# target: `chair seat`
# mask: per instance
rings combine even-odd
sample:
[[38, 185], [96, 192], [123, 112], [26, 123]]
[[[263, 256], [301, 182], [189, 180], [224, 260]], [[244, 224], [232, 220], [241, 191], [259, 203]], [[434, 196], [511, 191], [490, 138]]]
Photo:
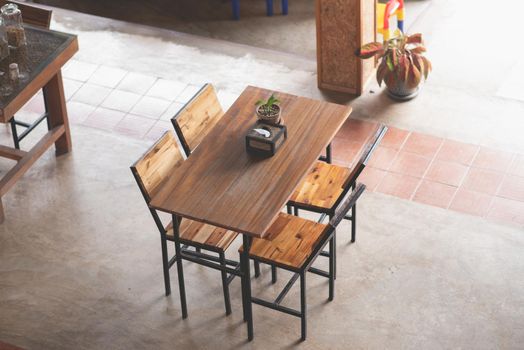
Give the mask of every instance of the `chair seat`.
[[[301, 269], [311, 255], [326, 229], [327, 225], [321, 224], [292, 215], [280, 213], [278, 217], [268, 230], [264, 238], [254, 238], [252, 244], [250, 251], [250, 257], [268, 263], [275, 263], [293, 270], [297, 270]], [[241, 246], [239, 250], [241, 253], [243, 249]]]
[[332, 209], [343, 190], [343, 185], [349, 177], [351, 171], [349, 168], [337, 166], [320, 161], [317, 161], [313, 169], [302, 182], [295, 191], [289, 201], [290, 205], [309, 208], [321, 211]]
[[[235, 239], [237, 237], [238, 233], [211, 225], [188, 219], [182, 219], [180, 230], [180, 241], [185, 244], [191, 244], [195, 243], [208, 248], [225, 251]], [[166, 228], [166, 234], [169, 240], [174, 240], [174, 235], [172, 221]]]

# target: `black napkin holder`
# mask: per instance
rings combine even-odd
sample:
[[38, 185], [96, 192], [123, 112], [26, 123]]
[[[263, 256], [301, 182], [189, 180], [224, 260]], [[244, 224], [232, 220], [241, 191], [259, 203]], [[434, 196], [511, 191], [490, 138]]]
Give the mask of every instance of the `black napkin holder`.
[[[249, 153], [262, 157], [270, 157], [275, 154], [287, 138], [287, 129], [285, 125], [278, 125], [268, 124], [258, 120], [257, 123], [251, 128], [246, 136], [246, 148]], [[270, 132], [270, 136], [266, 137], [253, 130], [255, 129], [262, 129]]]

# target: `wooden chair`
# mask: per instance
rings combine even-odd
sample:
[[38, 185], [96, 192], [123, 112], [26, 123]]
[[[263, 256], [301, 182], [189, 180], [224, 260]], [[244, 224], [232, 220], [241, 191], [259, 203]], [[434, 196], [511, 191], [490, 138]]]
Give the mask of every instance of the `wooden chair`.
[[178, 137], [186, 155], [188, 157], [200, 143], [210, 130], [218, 123], [224, 112], [219, 102], [213, 85], [208, 83], [203, 86], [184, 106], [171, 120]]
[[[291, 197], [288, 203], [288, 213], [291, 213], [291, 208], [293, 208], [296, 216], [298, 214], [298, 209], [302, 209], [322, 214], [321, 221], [327, 216], [333, 216], [335, 209], [345, 195], [354, 187], [358, 177], [364, 169], [372, 154], [387, 131], [387, 127], [383, 125], [379, 125], [376, 131], [364, 150], [358, 163], [352, 168], [338, 166], [318, 161], [312, 170], [297, 188]], [[356, 238], [356, 203], [351, 212], [351, 216], [345, 218], [352, 221], [352, 233], [351, 242], [354, 242]]]
[[[290, 280], [273, 302], [253, 297], [248, 300], [243, 300], [244, 304], [250, 302], [301, 318], [301, 339], [306, 340], [306, 283], [305, 276], [307, 271], [329, 278], [329, 301], [334, 300], [334, 269], [335, 263], [334, 254], [334, 236], [336, 228], [365, 189], [364, 185], [358, 184], [351, 194], [347, 194], [337, 205], [329, 224], [322, 224], [295, 216], [283, 213], [279, 216], [268, 230], [264, 238], [254, 238], [249, 254], [251, 259], [269, 264], [295, 273]], [[300, 278], [300, 311], [281, 305], [281, 303], [298, 278]], [[325, 246], [329, 241], [329, 271], [325, 271], [312, 267], [312, 265]], [[238, 250], [242, 254], [242, 247]]]
[[[364, 150], [359, 161], [353, 168], [348, 168], [334, 165], [320, 161], [317, 162], [312, 170], [297, 188], [291, 197], [287, 205], [287, 211], [290, 215], [293, 209], [294, 215], [299, 215], [299, 209], [322, 214], [318, 222], [322, 222], [327, 215], [331, 219], [335, 210], [344, 196], [352, 189], [354, 189], [359, 176], [366, 166], [373, 152], [376, 148], [387, 131], [387, 127], [383, 125], [379, 125], [376, 131]], [[356, 203], [352, 206], [351, 215], [348, 215], [344, 218], [351, 221], [351, 242], [355, 242], [356, 238]], [[335, 263], [335, 279], [336, 277], [336, 251], [333, 252]], [[276, 281], [276, 274], [272, 269], [272, 281]], [[328, 252], [322, 252], [321, 255], [328, 256]], [[336, 234], [334, 238], [336, 249]]]
[[[10, 1], [0, 0], [0, 7], [6, 5], [4, 4], [12, 3], [16, 4], [22, 12], [23, 22], [34, 26], [48, 29], [51, 21], [52, 11], [45, 9], [29, 5], [16, 1]], [[17, 120], [14, 115], [10, 121], [11, 129], [15, 148], [20, 149], [20, 142], [37, 126], [45, 119], [47, 119], [49, 115], [47, 108], [47, 104], [45, 104], [45, 112], [31, 124]], [[19, 135], [18, 133], [17, 125], [26, 129]], [[45, 88], [44, 90], [44, 100], [45, 98]]]
[[[177, 263], [179, 283], [181, 298], [185, 289], [182, 270], [182, 259], [190, 260], [221, 271], [226, 314], [230, 315], [231, 309], [228, 284], [233, 280], [234, 275], [227, 276], [226, 267], [232, 264], [237, 270], [239, 267], [238, 263], [225, 258], [225, 251], [237, 236], [237, 233], [188, 219], [184, 219], [179, 222], [179, 238], [174, 233], [172, 221], [165, 227], [160, 219], [157, 211], [149, 206], [151, 198], [158, 190], [160, 184], [164, 182], [171, 173], [184, 161], [183, 157], [172, 132], [167, 132], [130, 168], [142, 193], [160, 233], [165, 290], [166, 295], [170, 294], [171, 290], [170, 286], [169, 269], [175, 262]], [[172, 258], [168, 258], [167, 241], [177, 242], [177, 238], [179, 243], [184, 244], [183, 250]], [[218, 257], [200, 252], [199, 249], [206, 250], [218, 254]], [[194, 250], [188, 250], [189, 246], [199, 248]], [[186, 317], [187, 312], [183, 307], [183, 316]]]

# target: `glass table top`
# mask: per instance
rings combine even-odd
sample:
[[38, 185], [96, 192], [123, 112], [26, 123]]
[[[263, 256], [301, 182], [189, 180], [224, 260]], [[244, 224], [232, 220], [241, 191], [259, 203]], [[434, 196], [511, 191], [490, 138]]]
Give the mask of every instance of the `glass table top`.
[[[4, 73], [3, 78], [0, 73], [0, 83], [3, 87], [7, 85], [12, 88], [12, 92], [6, 96], [0, 95], [0, 110], [6, 106], [27, 86], [50, 64], [64, 51], [75, 38], [74, 35], [38, 28], [27, 25], [25, 27], [27, 42], [27, 46], [17, 49], [10, 49], [10, 54], [0, 62], [0, 71]], [[19, 67], [20, 73], [26, 75], [26, 79], [13, 84], [8, 81], [9, 67], [10, 63], [17, 63]]]

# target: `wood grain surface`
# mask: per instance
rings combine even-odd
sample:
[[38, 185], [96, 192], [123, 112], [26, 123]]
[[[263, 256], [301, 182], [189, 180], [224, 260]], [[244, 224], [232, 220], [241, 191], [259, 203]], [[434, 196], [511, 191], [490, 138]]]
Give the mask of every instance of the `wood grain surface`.
[[323, 150], [330, 142], [352, 111], [351, 107], [324, 102], [277, 92], [277, 96], [281, 101], [282, 114], [288, 129], [288, 138], [277, 154], [270, 158], [258, 158], [247, 153], [245, 149], [245, 136], [256, 121], [254, 104], [258, 99], [270, 97], [272, 91], [248, 86], [215, 127], [207, 135], [190, 157], [160, 187], [151, 200], [151, 206], [157, 209], [238, 232], [260, 237], [264, 234], [300, 182], [312, 167]]
[[210, 84], [206, 84], [172, 119], [172, 123], [187, 156], [197, 147], [208, 132], [218, 123], [224, 112], [218, 100], [214, 87]]

